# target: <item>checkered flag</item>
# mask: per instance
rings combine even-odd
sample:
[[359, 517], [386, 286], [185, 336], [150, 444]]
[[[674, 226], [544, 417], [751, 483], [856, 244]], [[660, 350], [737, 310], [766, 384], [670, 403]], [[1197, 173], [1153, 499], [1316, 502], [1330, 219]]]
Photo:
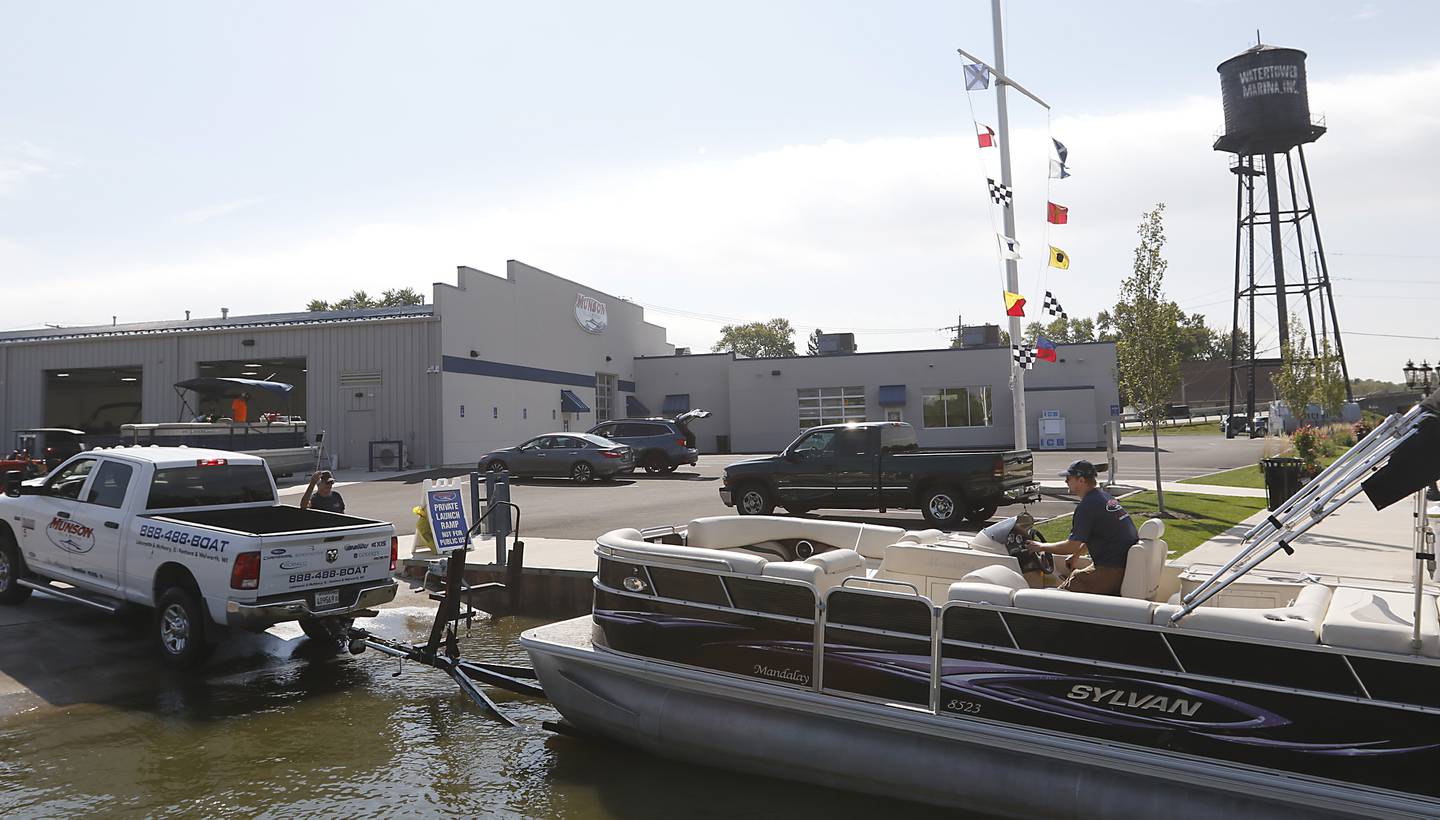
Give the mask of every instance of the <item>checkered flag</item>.
[[1012, 345], [1012, 352], [1015, 363], [1021, 368], [1026, 370], [1033, 369], [1036, 357], [1034, 347], [1027, 345], [1020, 346]]
[[998, 183], [992, 178], [987, 178], [990, 197], [995, 204], [1010, 207], [1012, 203], [1013, 195], [1012, 189], [1004, 184]]
[[1054, 317], [1068, 320], [1068, 316], [1054, 295], [1050, 292], [1046, 290], [1043, 302], [1043, 310], [1048, 314]]

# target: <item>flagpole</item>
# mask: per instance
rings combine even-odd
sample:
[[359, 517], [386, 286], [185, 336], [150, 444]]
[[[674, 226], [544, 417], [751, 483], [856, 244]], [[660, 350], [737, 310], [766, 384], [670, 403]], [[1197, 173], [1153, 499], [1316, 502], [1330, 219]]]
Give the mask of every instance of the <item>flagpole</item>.
[[[997, 134], [1000, 151], [1000, 165], [1001, 183], [1009, 190], [1014, 190], [1011, 177], [1009, 133], [1006, 93], [1007, 83], [1005, 69], [1000, 0], [991, 0], [992, 9], [998, 126]], [[1009, 354], [1013, 400], [1014, 450], [1028, 449], [1028, 430], [1025, 406], [1025, 372], [1013, 356]], [[1019, 294], [1018, 263], [1014, 258], [1006, 258], [1006, 291]], [[1016, 239], [1014, 209], [1013, 204], [1002, 208], [1005, 236]], [[1012, 346], [1022, 344], [1022, 330], [1020, 317], [1010, 316], [1008, 322]]]

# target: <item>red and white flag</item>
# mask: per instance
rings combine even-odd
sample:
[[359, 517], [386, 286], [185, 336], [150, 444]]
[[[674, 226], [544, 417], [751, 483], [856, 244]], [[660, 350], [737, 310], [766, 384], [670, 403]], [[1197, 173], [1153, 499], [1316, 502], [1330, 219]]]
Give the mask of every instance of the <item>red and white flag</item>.
[[995, 146], [995, 133], [992, 129], [985, 125], [977, 123], [977, 137], [980, 148], [987, 148]]
[[1068, 207], [1051, 202], [1048, 203], [1048, 222], [1052, 224], [1063, 225], [1068, 223]]

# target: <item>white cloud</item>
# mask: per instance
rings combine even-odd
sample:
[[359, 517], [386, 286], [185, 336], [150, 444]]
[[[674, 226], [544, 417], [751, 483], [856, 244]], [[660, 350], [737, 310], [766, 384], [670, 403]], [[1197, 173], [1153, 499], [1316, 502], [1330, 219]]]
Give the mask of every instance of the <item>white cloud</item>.
[[179, 215], [179, 219], [182, 223], [191, 225], [204, 223], [262, 203], [265, 199], [259, 198], [244, 198], [210, 206], [187, 210]]
[[[992, 236], [999, 223], [991, 213], [980, 160], [995, 162], [993, 149], [978, 157], [973, 136], [962, 126], [961, 133], [787, 146], [749, 156], [725, 158], [716, 149], [687, 163], [601, 174], [557, 187], [497, 192], [495, 202], [478, 205], [471, 199], [410, 205], [403, 219], [356, 223], [301, 243], [266, 248], [262, 237], [237, 238], [229, 249], [198, 252], [180, 260], [112, 259], [107, 276], [128, 286], [90, 303], [74, 298], [74, 282], [95, 275], [94, 265], [50, 258], [48, 275], [19, 287], [19, 304], [67, 304], [67, 324], [80, 314], [136, 320], [218, 312], [217, 282], [257, 284], [225, 296], [234, 313], [297, 309], [311, 298], [452, 279], [456, 263], [501, 273], [511, 257], [641, 302], [745, 320], [787, 316], [798, 326], [858, 331], [862, 350], [944, 345], [944, 325], [1000, 320], [1001, 269]], [[1235, 183], [1226, 156], [1210, 149], [1222, 113], [1216, 96], [1183, 100], [1165, 109], [1094, 115], [1056, 113], [1052, 132], [1069, 146], [1073, 179], [1048, 181], [1048, 133], [1022, 121], [1014, 135], [1017, 232], [1026, 256], [1020, 281], [1027, 295], [1054, 289], [1073, 316], [1108, 307], [1130, 266], [1139, 214], [1159, 200], [1167, 202], [1169, 293], [1188, 309], [1208, 312], [1213, 326], [1228, 325], [1233, 271]], [[1440, 114], [1414, 102], [1440, 97], [1440, 63], [1409, 70], [1311, 83], [1312, 107], [1326, 114], [1331, 132], [1306, 151], [1333, 276], [1352, 280], [1336, 286], [1342, 328], [1428, 335], [1440, 288], [1416, 291], [1401, 310], [1362, 280], [1397, 276], [1394, 268], [1371, 266], [1365, 253], [1432, 254], [1429, 238], [1440, 167], [1428, 159], [1440, 138]], [[1393, 342], [1358, 337], [1346, 340], [1354, 374], [1390, 378], [1397, 355]], [[706, 349], [718, 333], [719, 323], [652, 312], [676, 343]], [[1046, 230], [1043, 213], [1048, 184], [1050, 198], [1070, 207], [1071, 225]], [[1069, 273], [1044, 268], [1046, 241], [1064, 247], [1075, 261]], [[190, 213], [195, 222], [233, 212], [254, 202], [241, 200]], [[1409, 278], [1436, 273], [1436, 262], [1405, 264]]]

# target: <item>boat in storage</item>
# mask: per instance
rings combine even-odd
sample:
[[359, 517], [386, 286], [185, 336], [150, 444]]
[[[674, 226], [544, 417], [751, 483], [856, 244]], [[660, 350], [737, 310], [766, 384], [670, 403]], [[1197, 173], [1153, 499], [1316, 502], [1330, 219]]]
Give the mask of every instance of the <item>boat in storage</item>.
[[1440, 621], [1430, 560], [1434, 534], [1418, 518], [1414, 589], [1363, 583], [1327, 584], [1300, 578], [1270, 606], [1254, 606], [1258, 596], [1277, 596], [1274, 582], [1252, 582], [1250, 572], [1271, 553], [1301, 546], [1305, 529], [1364, 490], [1379, 507], [1428, 484], [1440, 462], [1440, 412], [1421, 407], [1391, 418], [1248, 535], [1237, 557], [1207, 579], [1183, 587], [1175, 569], [1164, 567], [1163, 521], [1146, 521], [1130, 554], [1121, 597], [1030, 588], [1005, 546], [991, 540], [839, 522], [758, 516], [701, 518], [676, 531], [617, 530], [599, 537], [592, 615], [531, 630], [522, 638], [548, 697], [573, 726], [669, 757], [997, 815], [1178, 816], [1437, 816], [1440, 805]]

